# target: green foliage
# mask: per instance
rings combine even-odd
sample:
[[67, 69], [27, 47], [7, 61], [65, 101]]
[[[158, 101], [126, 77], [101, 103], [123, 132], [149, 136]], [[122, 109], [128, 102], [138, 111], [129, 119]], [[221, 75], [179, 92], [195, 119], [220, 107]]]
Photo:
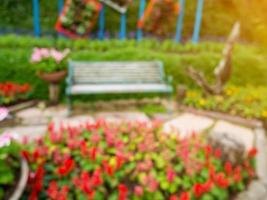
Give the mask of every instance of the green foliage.
[[[34, 47], [44, 47], [49, 48], [53, 47], [58, 49], [71, 48], [71, 59], [89, 61], [136, 60], [159, 60], [163, 61], [165, 68], [167, 74], [173, 76], [174, 80], [174, 87], [178, 84], [185, 84], [192, 88], [196, 86], [188, 77], [185, 69], [189, 66], [193, 66], [199, 70], [203, 70], [209, 81], [213, 81], [213, 71], [220, 59], [223, 47], [223, 43], [204, 42], [197, 45], [189, 43], [185, 45], [176, 44], [168, 40], [161, 42], [154, 40], [144, 40], [139, 43], [134, 40], [128, 40], [124, 41], [114, 40], [101, 41], [95, 40], [69, 40], [62, 38], [58, 39], [48, 38], [33, 38], [28, 36], [22, 37], [12, 35], [0, 36], [0, 45], [1, 49], [0, 54], [0, 82], [9, 80], [21, 83], [27, 82], [31, 84], [34, 90], [33, 97], [47, 99], [47, 85], [35, 75], [36, 67], [30, 63], [30, 57]], [[233, 74], [231, 78], [230, 83], [234, 85], [267, 85], [267, 69], [266, 65], [267, 59], [267, 52], [263, 49], [257, 49], [256, 47], [244, 45], [238, 45], [234, 52], [233, 61]], [[61, 90], [64, 91], [64, 83]]]
[[194, 107], [198, 109], [202, 109], [222, 112], [245, 117], [246, 118], [250, 118], [267, 119], [267, 105], [266, 101], [267, 95], [267, 91], [266, 87], [244, 86], [243, 87], [227, 86], [224, 92], [224, 95], [210, 96], [206, 96], [198, 90], [192, 90], [188, 91], [183, 103], [186, 105]]
[[[252, 41], [256, 41], [260, 44], [267, 44], [267, 31], [266, 20], [267, 22], [266, 13], [267, 5], [266, 1], [260, 0], [262, 1], [224, 0], [206, 0], [204, 4], [203, 17], [202, 21], [201, 34], [204, 37], [225, 37], [229, 32], [233, 24], [236, 20], [240, 20], [242, 25], [242, 38]], [[0, 9], [0, 28], [14, 29], [18, 28], [23, 29], [33, 30], [32, 9], [32, 1], [26, 0], [1, 0]], [[56, 35], [54, 28], [58, 15], [58, 2], [54, 1], [40, 0], [40, 18], [41, 28], [44, 33], [51, 32]], [[193, 30], [195, 19], [197, 1], [187, 1], [186, 3], [185, 22], [184, 20], [183, 34], [184, 38], [190, 38]], [[117, 32], [119, 31], [120, 21], [120, 16], [117, 12], [110, 8], [106, 8], [106, 30], [111, 33], [111, 36], [117, 37]], [[127, 31], [130, 32], [136, 31], [136, 27], [138, 19], [139, 1], [133, 1], [130, 5], [127, 15]], [[97, 24], [94, 31], [95, 33], [98, 27]]]
[[[12, 189], [13, 184], [16, 179], [15, 178], [17, 177], [17, 173], [20, 167], [19, 161], [19, 156], [18, 152], [20, 151], [20, 147], [17, 143], [13, 142], [9, 143], [11, 144], [1, 147], [0, 148], [0, 199], [4, 198], [5, 197], [5, 193], [9, 191], [9, 189]], [[3, 137], [2, 139], [0, 135], [1, 144], [4, 139]]]

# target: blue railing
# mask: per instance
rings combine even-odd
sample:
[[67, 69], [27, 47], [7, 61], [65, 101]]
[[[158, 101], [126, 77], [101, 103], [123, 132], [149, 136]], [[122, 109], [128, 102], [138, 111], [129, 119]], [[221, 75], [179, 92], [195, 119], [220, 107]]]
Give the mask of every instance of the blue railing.
[[[202, 16], [204, 0], [196, 0], [197, 2], [196, 16], [194, 29], [192, 38], [192, 42], [194, 43], [198, 43], [199, 39], [200, 32], [201, 26]], [[182, 39], [183, 24], [184, 18], [185, 8], [185, 4], [186, 0], [179, 0], [180, 6], [180, 13], [177, 20], [175, 39], [176, 42], [180, 42]], [[33, 13], [34, 31], [34, 35], [38, 38], [41, 34], [40, 20], [39, 9], [39, 0], [32, 0], [33, 2]], [[99, 29], [97, 33], [98, 39], [100, 39], [101, 40], [105, 38], [105, 10], [108, 8], [104, 4], [100, 13], [98, 22], [99, 24]], [[119, 39], [123, 40], [126, 39], [127, 32], [126, 28], [127, 20], [127, 14], [121, 14], [120, 22], [120, 26]], [[146, 2], [146, 0], [138, 0], [140, 1], [139, 10], [139, 16], [138, 14], [139, 19], [142, 17], [145, 10]], [[59, 15], [61, 12], [64, 4], [64, 0], [58, 0], [58, 9]], [[138, 29], [137, 32], [136, 38], [137, 40], [141, 40], [143, 36], [143, 33], [141, 29]]]

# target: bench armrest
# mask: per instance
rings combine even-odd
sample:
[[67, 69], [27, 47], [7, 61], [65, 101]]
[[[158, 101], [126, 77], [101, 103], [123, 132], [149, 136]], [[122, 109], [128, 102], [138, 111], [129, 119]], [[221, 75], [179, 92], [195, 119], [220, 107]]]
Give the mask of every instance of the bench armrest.
[[72, 78], [69, 76], [65, 78], [67, 79], [65, 80], [67, 85], [69, 86], [72, 85]]

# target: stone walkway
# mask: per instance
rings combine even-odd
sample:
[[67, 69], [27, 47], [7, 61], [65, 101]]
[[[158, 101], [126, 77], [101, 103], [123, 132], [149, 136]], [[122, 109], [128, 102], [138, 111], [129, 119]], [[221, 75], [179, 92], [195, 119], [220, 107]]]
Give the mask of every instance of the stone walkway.
[[201, 133], [206, 134], [211, 141], [211, 143], [215, 141], [214, 145], [222, 145], [227, 151], [232, 152], [243, 150], [244, 153], [254, 146], [256, 146], [259, 152], [257, 159], [257, 173], [260, 179], [251, 183], [247, 191], [239, 195], [237, 199], [240, 200], [267, 200], [267, 155], [267, 143], [263, 129], [251, 128], [245, 127], [225, 121], [206, 117], [190, 113], [178, 113], [174, 115], [162, 114], [156, 114], [151, 118], [141, 112], [103, 112], [86, 115], [67, 117], [67, 111], [65, 107], [53, 107], [46, 109], [42, 109], [35, 107], [18, 112], [16, 116], [20, 119], [21, 125], [16, 127], [8, 127], [3, 130], [19, 134], [19, 140], [21, 141], [26, 137], [31, 140], [44, 136], [47, 130], [47, 124], [52, 120], [58, 127], [67, 125], [76, 126], [84, 122], [92, 122], [103, 117], [106, 121], [114, 123], [124, 121], [137, 121], [148, 122], [154, 119], [161, 120], [165, 123], [163, 127], [165, 133], [179, 133], [181, 137], [189, 137], [193, 132], [197, 134]]

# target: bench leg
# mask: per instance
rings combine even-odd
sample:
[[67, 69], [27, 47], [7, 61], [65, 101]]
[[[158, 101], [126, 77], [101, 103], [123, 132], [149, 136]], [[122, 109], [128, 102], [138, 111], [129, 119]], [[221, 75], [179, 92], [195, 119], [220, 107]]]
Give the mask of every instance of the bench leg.
[[172, 103], [172, 93], [170, 93], [168, 94], [168, 98], [169, 104], [167, 110], [168, 110], [168, 114], [171, 115], [173, 114], [174, 110]]
[[72, 108], [71, 97], [70, 95], [67, 95], [67, 104], [68, 114], [67, 112], [68, 117], [71, 116], [72, 112]]

